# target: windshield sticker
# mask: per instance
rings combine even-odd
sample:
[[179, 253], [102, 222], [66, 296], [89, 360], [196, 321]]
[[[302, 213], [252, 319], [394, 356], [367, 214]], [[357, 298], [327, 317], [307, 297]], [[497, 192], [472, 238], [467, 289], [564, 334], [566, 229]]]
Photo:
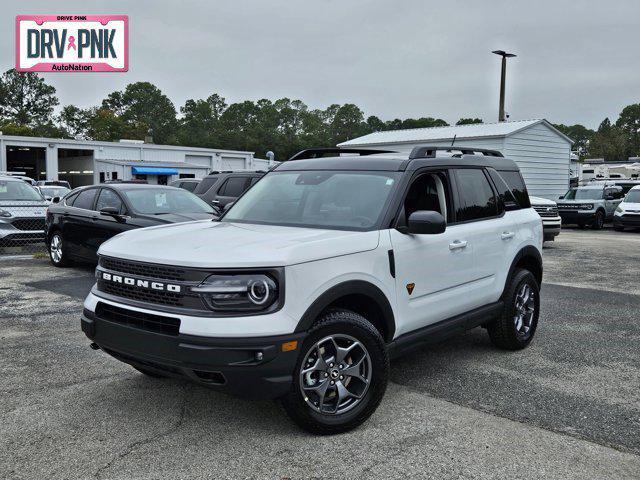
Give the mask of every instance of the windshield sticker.
[[155, 195], [155, 199], [156, 207], [162, 207], [166, 205], [167, 204], [167, 200], [166, 193], [158, 193], [156, 194]]
[[386, 181], [386, 185], [389, 186], [393, 185], [394, 181], [394, 179], [388, 178]]

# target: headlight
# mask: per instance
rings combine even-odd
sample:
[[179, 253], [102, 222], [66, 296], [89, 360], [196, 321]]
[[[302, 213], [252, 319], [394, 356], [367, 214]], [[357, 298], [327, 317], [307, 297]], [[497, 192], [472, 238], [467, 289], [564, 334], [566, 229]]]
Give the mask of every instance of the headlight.
[[592, 210], [594, 207], [594, 205], [592, 204], [582, 204], [577, 207], [581, 210]]
[[262, 274], [231, 274], [229, 275], [211, 275], [199, 285], [191, 288], [191, 291], [200, 295], [211, 310], [223, 312], [243, 311], [248, 312], [263, 311], [274, 305], [280, 296], [277, 282], [270, 275]]
[[0, 217], [7, 218], [12, 216], [10, 212], [6, 211], [7, 210], [0, 209]]
[[624, 212], [623, 211], [622, 205], [618, 205], [616, 209], [615, 208], [615, 212], [620, 213]]

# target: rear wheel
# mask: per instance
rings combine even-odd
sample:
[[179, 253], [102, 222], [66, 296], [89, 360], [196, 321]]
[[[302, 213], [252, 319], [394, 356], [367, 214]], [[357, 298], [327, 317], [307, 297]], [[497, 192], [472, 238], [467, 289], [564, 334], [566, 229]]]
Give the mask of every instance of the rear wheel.
[[536, 330], [539, 316], [539, 286], [533, 274], [529, 270], [518, 269], [512, 276], [509, 287], [505, 293], [503, 312], [499, 318], [486, 326], [491, 340], [494, 345], [502, 349], [517, 350], [525, 348], [532, 340]]
[[369, 418], [377, 408], [386, 390], [389, 372], [389, 361], [385, 343], [381, 335], [364, 317], [348, 310], [333, 310], [321, 317], [311, 329], [303, 345], [294, 374], [291, 391], [281, 399], [284, 409], [294, 422], [306, 431], [316, 434], [332, 434], [345, 432], [357, 427]]
[[70, 266], [71, 262], [68, 257], [66, 245], [65, 241], [60, 231], [55, 231], [51, 236], [49, 243], [49, 249], [50, 259], [52, 264], [57, 267], [65, 267]]

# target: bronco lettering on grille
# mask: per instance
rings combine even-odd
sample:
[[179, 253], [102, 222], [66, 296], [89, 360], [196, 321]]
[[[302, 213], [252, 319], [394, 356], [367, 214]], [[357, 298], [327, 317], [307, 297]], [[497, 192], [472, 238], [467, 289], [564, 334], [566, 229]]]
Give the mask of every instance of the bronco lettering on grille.
[[167, 284], [160, 282], [150, 282], [146, 280], [137, 279], [109, 273], [105, 272], [102, 272], [101, 276], [103, 280], [142, 288], [179, 293], [181, 292], [181, 285]]

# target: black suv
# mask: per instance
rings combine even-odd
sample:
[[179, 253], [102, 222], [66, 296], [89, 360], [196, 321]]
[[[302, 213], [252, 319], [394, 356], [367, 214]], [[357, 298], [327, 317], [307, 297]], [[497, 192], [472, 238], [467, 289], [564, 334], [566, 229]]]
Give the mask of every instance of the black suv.
[[210, 205], [217, 207], [222, 210], [228, 204], [234, 201], [266, 174], [266, 171], [251, 171], [239, 172], [224, 171], [220, 172], [212, 172], [200, 181], [200, 182], [193, 192]]

